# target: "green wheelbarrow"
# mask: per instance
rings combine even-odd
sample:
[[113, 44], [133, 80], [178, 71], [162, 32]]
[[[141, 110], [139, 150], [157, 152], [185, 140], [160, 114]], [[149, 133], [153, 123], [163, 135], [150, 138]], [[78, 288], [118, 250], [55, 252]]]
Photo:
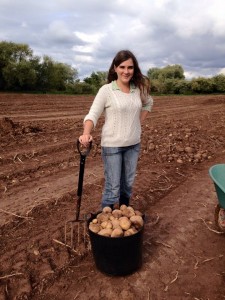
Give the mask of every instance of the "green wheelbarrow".
[[215, 164], [217, 165], [213, 165], [209, 170], [209, 174], [211, 178], [213, 181], [215, 188], [218, 200], [219, 203], [217, 205], [215, 209], [215, 221], [217, 228], [221, 229], [224, 231], [225, 231], [225, 227], [223, 228], [220, 226], [218, 221], [220, 209], [225, 209], [225, 164]]

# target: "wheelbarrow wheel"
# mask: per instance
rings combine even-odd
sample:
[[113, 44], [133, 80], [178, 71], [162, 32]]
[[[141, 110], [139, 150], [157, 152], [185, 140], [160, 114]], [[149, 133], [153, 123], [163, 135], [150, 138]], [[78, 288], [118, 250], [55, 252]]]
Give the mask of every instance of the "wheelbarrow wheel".
[[225, 232], [225, 228], [221, 226], [220, 227], [219, 220], [219, 214], [221, 207], [218, 203], [215, 209], [214, 217], [215, 221], [215, 225], [218, 230], [221, 231]]

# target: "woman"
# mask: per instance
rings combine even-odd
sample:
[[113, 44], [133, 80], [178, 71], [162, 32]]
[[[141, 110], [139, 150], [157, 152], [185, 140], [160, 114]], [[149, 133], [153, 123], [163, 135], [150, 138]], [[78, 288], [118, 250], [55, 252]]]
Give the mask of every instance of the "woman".
[[99, 90], [94, 100], [89, 112], [84, 119], [84, 128], [83, 133], [79, 138], [80, 143], [87, 147], [89, 142], [92, 141], [91, 131], [95, 127], [100, 116], [104, 111], [105, 117], [105, 122], [103, 126], [101, 138], [102, 156], [104, 165], [105, 185], [102, 200], [102, 208], [109, 205], [112, 209], [115, 203], [124, 204], [129, 205], [129, 201], [132, 193], [132, 186], [134, 181], [140, 148], [141, 124], [144, 120], [151, 109], [153, 101], [149, 94], [149, 79], [142, 74], [137, 61], [133, 53], [127, 50], [122, 50], [116, 54], [109, 69], [108, 76], [108, 83], [102, 86]]

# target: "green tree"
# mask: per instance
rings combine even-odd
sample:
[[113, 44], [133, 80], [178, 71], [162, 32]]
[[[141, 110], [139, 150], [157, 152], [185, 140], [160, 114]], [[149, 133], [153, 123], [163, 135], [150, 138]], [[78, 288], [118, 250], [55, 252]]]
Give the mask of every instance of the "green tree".
[[157, 79], [158, 79], [161, 71], [160, 68], [150, 68], [147, 73], [148, 78], [152, 80]]
[[162, 80], [157, 79], [153, 79], [152, 81], [151, 79], [151, 91], [154, 92], [162, 94], [166, 92], [165, 87], [165, 82]]
[[[8, 75], [7, 80], [7, 82], [3, 74], [8, 74], [9, 70], [15, 70], [16, 63], [17, 64], [22, 64], [26, 61], [28, 61], [32, 58], [33, 52], [29, 47], [28, 45], [24, 44], [18, 44], [11, 42], [2, 41], [1, 43], [0, 41], [0, 89], [3, 89], [8, 86], [11, 86], [10, 78]], [[6, 68], [7, 70], [4, 69]]]
[[66, 90], [66, 88], [67, 84], [71, 83], [75, 83], [74, 82], [77, 77], [77, 71], [73, 68], [67, 64], [56, 62], [54, 62], [53, 65], [51, 80], [51, 88], [56, 89], [54, 90], [62, 91]]
[[184, 73], [184, 71], [181, 65], [177, 65], [169, 65], [165, 67], [161, 68], [152, 68], [148, 70], [147, 75], [148, 76], [150, 80], [155, 79], [163, 80], [168, 79], [183, 79], [185, 78]]
[[74, 83], [78, 76], [78, 71], [70, 66], [70, 65], [54, 61], [51, 57], [45, 56], [42, 58], [37, 56], [33, 56], [33, 51], [25, 44], [18, 44], [11, 42], [0, 42], [0, 89], [16, 90], [22, 91], [23, 90], [39, 90], [47, 92], [51, 90], [58, 91], [65, 91], [67, 84]]
[[183, 79], [184, 80], [180, 79], [182, 80], [175, 80], [174, 85], [174, 93], [177, 94], [191, 94], [191, 85], [190, 81]]
[[33, 67], [32, 66], [31, 62], [27, 61], [21, 61], [17, 63], [9, 63], [3, 70], [3, 74], [5, 82], [5, 89], [10, 90], [20, 91], [25, 90], [33, 90], [36, 86], [36, 73]]
[[107, 72], [103, 72], [97, 71], [99, 72], [92, 72], [91, 76], [89, 77], [84, 78], [84, 82], [85, 82], [94, 87], [96, 93], [97, 91], [102, 85], [106, 83], [107, 79]]
[[192, 92], [197, 93], [213, 93], [214, 91], [214, 83], [212, 78], [209, 78], [199, 77], [191, 80], [191, 88]]
[[212, 79], [215, 85], [215, 92], [222, 93], [224, 93], [225, 91], [225, 75], [221, 74], [214, 76]]
[[170, 66], [170, 65], [165, 67], [164, 69], [163, 67], [162, 73], [163, 71], [164, 78], [177, 79], [183, 79], [185, 78], [184, 73], [184, 71], [181, 65], [176, 65], [178, 64], [174, 65]]
[[67, 87], [66, 88], [66, 92], [70, 94], [95, 94], [95, 88], [91, 85], [85, 82], [77, 82], [73, 83], [68, 83]]
[[46, 92], [49, 90], [53, 89], [52, 83], [53, 65], [54, 63], [51, 57], [45, 55], [43, 58], [42, 62], [39, 64], [37, 72], [37, 80], [38, 90], [40, 90], [44, 92]]
[[169, 93], [171, 94], [175, 93], [179, 93], [178, 90], [178, 81], [181, 80], [183, 81], [185, 79], [184, 72], [184, 71], [181, 65], [168, 65], [168, 66], [161, 68], [152, 68], [148, 70], [147, 75], [151, 81], [151, 88], [152, 92], [156, 92], [165, 94]]
[[38, 72], [38, 82], [39, 90], [45, 91], [65, 91], [66, 89], [67, 84], [73, 84], [77, 78], [78, 77], [78, 73], [76, 69], [72, 68], [70, 65], [58, 62], [55, 62], [52, 58], [48, 56], [44, 56], [43, 61], [39, 64], [37, 74]]

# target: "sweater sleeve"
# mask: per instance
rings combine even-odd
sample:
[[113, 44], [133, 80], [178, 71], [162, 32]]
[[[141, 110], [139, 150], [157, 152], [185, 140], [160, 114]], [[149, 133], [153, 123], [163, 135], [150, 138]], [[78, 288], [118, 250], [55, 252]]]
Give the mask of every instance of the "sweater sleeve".
[[153, 103], [153, 99], [149, 94], [146, 100], [146, 104], [145, 102], [142, 106], [142, 111], [145, 110], [149, 111], [149, 113], [152, 109]]
[[98, 120], [103, 112], [105, 108], [107, 99], [106, 87], [104, 84], [99, 90], [92, 104], [88, 114], [85, 116], [84, 121], [91, 120], [93, 123], [95, 128]]

